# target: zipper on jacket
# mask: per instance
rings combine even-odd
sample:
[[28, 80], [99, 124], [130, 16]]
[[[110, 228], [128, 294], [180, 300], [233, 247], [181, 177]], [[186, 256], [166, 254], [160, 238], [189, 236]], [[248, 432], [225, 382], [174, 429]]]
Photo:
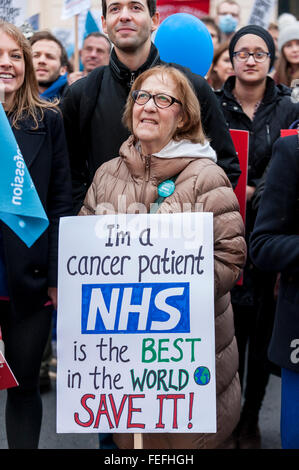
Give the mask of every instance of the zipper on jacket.
[[145, 201], [143, 201], [145, 189], [149, 180], [150, 174], [151, 155], [145, 155], [145, 177], [143, 182], [141, 191], [140, 196], [140, 201], [138, 201], [142, 203]]
[[267, 142], [270, 147], [271, 145], [270, 131], [270, 127], [268, 123], [267, 122], [266, 126]]
[[131, 77], [129, 85], [131, 88], [135, 80], [135, 73], [133, 72], [131, 72]]
[[146, 155], [145, 158], [145, 181], [148, 182], [149, 180], [150, 172], [151, 156], [152, 155]]

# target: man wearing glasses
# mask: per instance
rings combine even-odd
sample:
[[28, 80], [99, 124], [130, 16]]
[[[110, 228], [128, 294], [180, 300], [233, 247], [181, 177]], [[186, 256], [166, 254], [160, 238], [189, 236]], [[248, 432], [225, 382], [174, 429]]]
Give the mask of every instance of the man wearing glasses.
[[[103, 18], [102, 16], [103, 30], [108, 36], [114, 46], [108, 66], [97, 68], [86, 77], [72, 85], [62, 104], [67, 139], [69, 150], [73, 181], [73, 192], [75, 211], [80, 209], [86, 192], [98, 167], [104, 162], [118, 155], [119, 147], [127, 138], [129, 134], [121, 121], [125, 103], [132, 84], [136, 77], [145, 70], [161, 63], [158, 50], [151, 41], [151, 33], [157, 29], [159, 24], [159, 14], [156, 10], [156, 0], [102, 0]], [[218, 157], [218, 163], [227, 174], [232, 184], [236, 186], [240, 173], [239, 162], [228, 130], [214, 94], [204, 79], [179, 66], [187, 74], [194, 87], [201, 106], [203, 126]]]
[[[254, 224], [260, 196], [263, 178], [272, 155], [272, 146], [280, 135], [280, 130], [288, 128], [299, 117], [299, 105], [292, 102], [290, 96], [291, 90], [283, 85], [276, 85], [272, 78], [268, 75], [275, 58], [275, 46], [271, 35], [264, 29], [259, 26], [249, 25], [237, 31], [230, 42], [229, 51], [235, 75], [228, 78], [222, 90], [216, 93], [229, 128], [249, 131], [249, 154], [247, 188], [246, 236], [248, 240]], [[265, 392], [271, 369], [267, 357], [267, 349], [272, 330], [273, 320], [275, 311], [274, 288], [276, 276], [261, 272], [254, 267], [249, 254], [243, 277], [243, 285], [234, 287], [232, 291], [232, 300], [239, 353], [239, 371], [241, 384], [243, 384], [245, 401], [240, 422], [236, 434], [238, 448], [260, 448], [261, 438], [258, 426], [259, 412]], [[249, 348], [247, 370], [247, 375], [244, 381], [245, 359], [245, 351], [247, 344]]]

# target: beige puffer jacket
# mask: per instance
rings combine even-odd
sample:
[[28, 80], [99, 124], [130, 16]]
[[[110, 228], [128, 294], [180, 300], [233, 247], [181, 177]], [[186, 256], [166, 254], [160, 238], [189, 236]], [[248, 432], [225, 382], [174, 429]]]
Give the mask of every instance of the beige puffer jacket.
[[[127, 212], [129, 206], [137, 201], [144, 203], [148, 211], [157, 198], [157, 184], [179, 174], [176, 180], [174, 193], [163, 201], [156, 213], [166, 213], [182, 211], [182, 203], [189, 203], [193, 206], [197, 203], [202, 203], [202, 211], [214, 213], [215, 307], [216, 374], [217, 408], [217, 434], [176, 433], [162, 434], [143, 434], [143, 448], [162, 449], [180, 449], [219, 448], [231, 434], [238, 422], [240, 410], [240, 387], [238, 375], [238, 354], [236, 341], [234, 334], [233, 314], [230, 299], [230, 291], [237, 280], [246, 258], [246, 245], [243, 237], [244, 227], [239, 211], [239, 205], [228, 179], [222, 169], [208, 158], [190, 158], [186, 157], [166, 159], [152, 156], [142, 157], [135, 148], [132, 135], [121, 147], [120, 156], [105, 163], [97, 170], [92, 184], [89, 189], [79, 215], [111, 213], [113, 206], [115, 212]], [[114, 441], [119, 448], [133, 449], [133, 434], [114, 434]], [[119, 201], [117, 196], [127, 196]]]

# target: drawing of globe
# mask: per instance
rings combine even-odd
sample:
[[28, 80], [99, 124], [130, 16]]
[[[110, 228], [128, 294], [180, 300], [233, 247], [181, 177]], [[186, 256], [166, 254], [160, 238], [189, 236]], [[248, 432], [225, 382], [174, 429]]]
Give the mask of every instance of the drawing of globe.
[[199, 368], [198, 366], [194, 373], [194, 378], [195, 382], [199, 385], [206, 385], [209, 383], [210, 379], [210, 372], [208, 368], [204, 366], [200, 366]]

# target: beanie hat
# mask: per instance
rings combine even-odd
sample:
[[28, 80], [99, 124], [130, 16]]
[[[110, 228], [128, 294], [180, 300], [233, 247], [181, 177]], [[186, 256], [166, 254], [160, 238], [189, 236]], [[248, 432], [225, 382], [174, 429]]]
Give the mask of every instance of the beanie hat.
[[287, 26], [297, 22], [297, 20], [295, 16], [289, 13], [282, 13], [278, 18], [277, 22], [279, 30], [281, 30]]
[[268, 48], [270, 55], [270, 63], [269, 70], [271, 69], [274, 63], [275, 57], [275, 45], [272, 37], [270, 33], [265, 29], [260, 26], [256, 25], [247, 25], [236, 32], [232, 38], [229, 45], [229, 51], [230, 59], [233, 65], [233, 54], [235, 46], [238, 41], [241, 37], [245, 35], [250, 34], [256, 35], [262, 38], [265, 42]]
[[287, 42], [293, 40], [299, 40], [299, 21], [295, 21], [297, 22], [288, 25], [283, 28], [279, 33], [278, 42], [278, 44], [279, 52]]

